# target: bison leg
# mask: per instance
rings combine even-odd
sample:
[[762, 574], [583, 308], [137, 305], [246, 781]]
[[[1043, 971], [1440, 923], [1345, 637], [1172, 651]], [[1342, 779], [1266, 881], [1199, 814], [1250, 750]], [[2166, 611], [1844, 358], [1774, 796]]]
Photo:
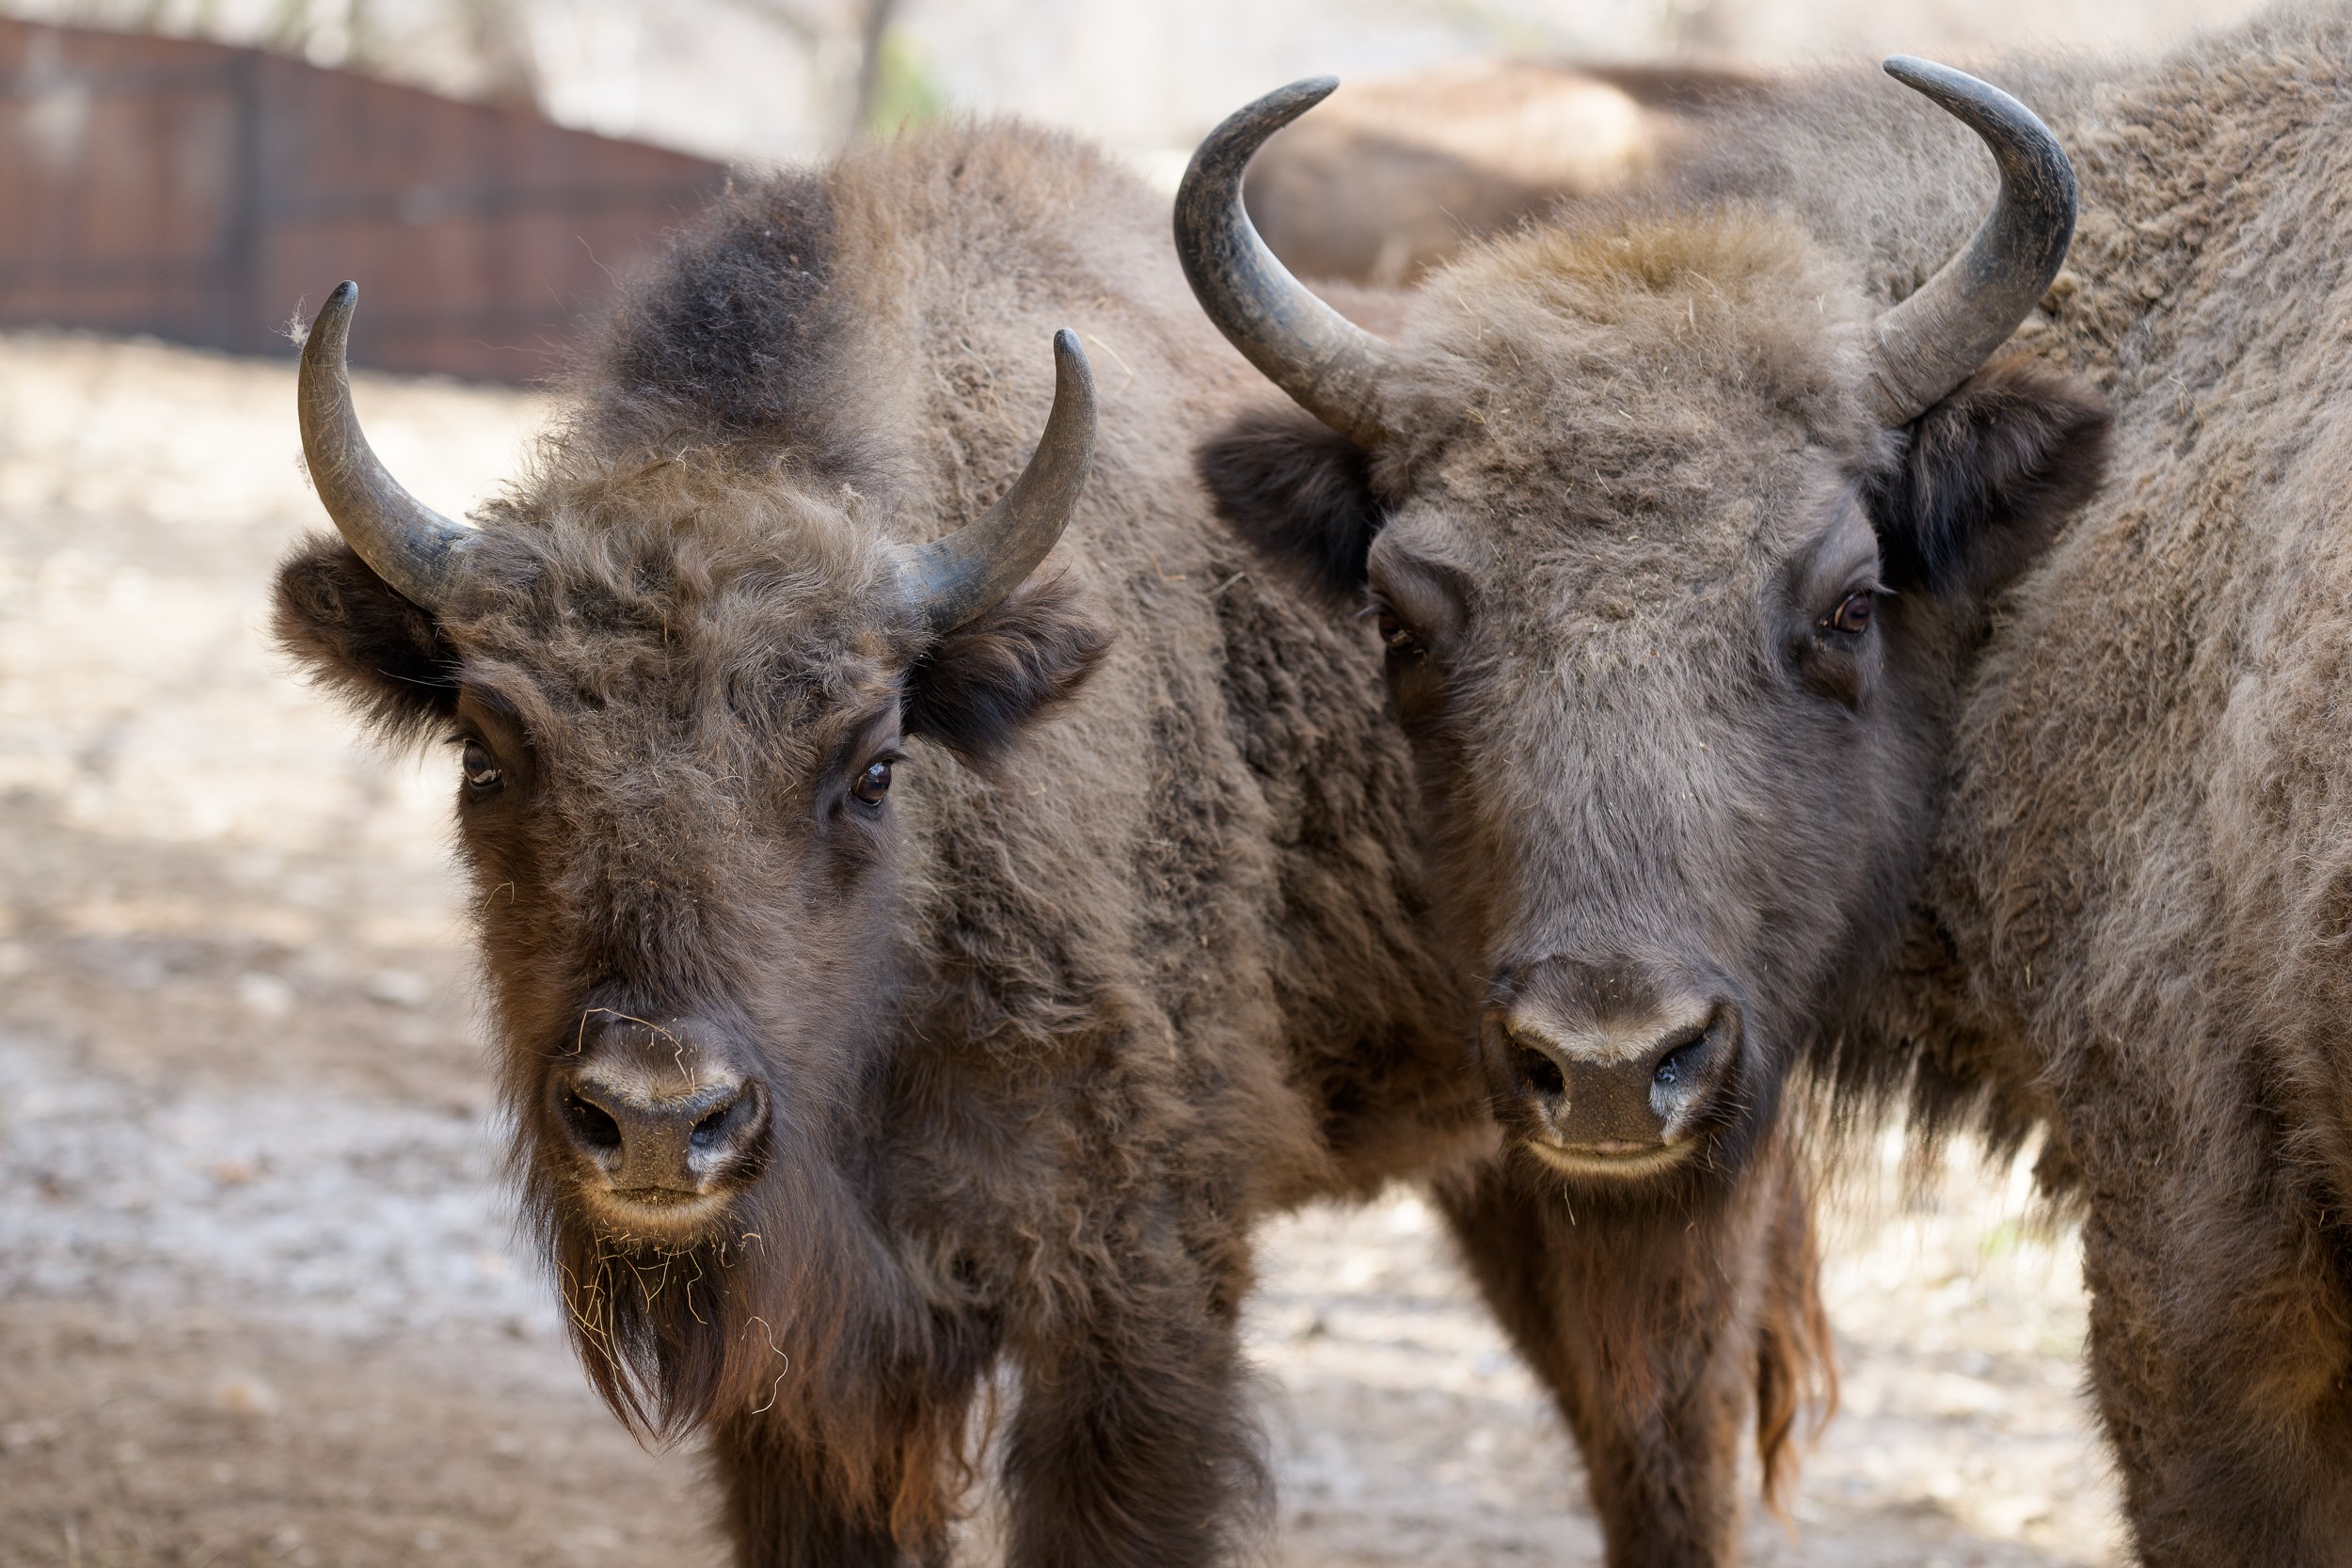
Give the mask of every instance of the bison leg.
[[[925, 1507], [932, 1498], [905, 1499], [903, 1455], [878, 1456], [863, 1466], [856, 1485], [845, 1482], [845, 1466], [782, 1422], [744, 1417], [714, 1426], [707, 1451], [723, 1495], [721, 1522], [733, 1546], [736, 1568], [897, 1568], [903, 1563], [942, 1564], [947, 1559], [944, 1507]], [[893, 1532], [893, 1509], [900, 1514], [898, 1532]]]
[[1829, 1343], [1817, 1298], [1809, 1203], [1789, 1160], [1766, 1151], [1724, 1199], [1670, 1212], [1620, 1195], [1570, 1189], [1539, 1173], [1495, 1165], [1437, 1196], [1484, 1295], [1526, 1360], [1549, 1386], [1582, 1453], [1611, 1568], [1724, 1564], [1738, 1558], [1740, 1439], [1747, 1414], [1756, 1408], [1769, 1482], [1786, 1463], [1795, 1415], [1816, 1388], [1827, 1399]]
[[2085, 1278], [2091, 1291], [2089, 1357], [2099, 1410], [2121, 1464], [2127, 1515], [2141, 1560], [2154, 1568], [2239, 1564], [2306, 1568], [2352, 1563], [2352, 1275], [2342, 1234], [2314, 1223], [2285, 1175], [2259, 1164], [2260, 1136], [2249, 1131], [2233, 1180], [2212, 1178], [2218, 1157], [2191, 1183], [2146, 1162], [2133, 1182], [2098, 1183], [2084, 1232]]
[[1037, 1339], [1019, 1348], [1023, 1389], [1007, 1434], [1003, 1469], [1009, 1500], [1009, 1568], [1184, 1568], [1229, 1560], [1265, 1489], [1261, 1443], [1242, 1390], [1236, 1311], [1239, 1290], [1226, 1288], [1185, 1259], [1168, 1264], [1174, 1276], [1143, 1281], [1122, 1278], [1097, 1291], [1092, 1321], [1072, 1324], [1067, 1338]]

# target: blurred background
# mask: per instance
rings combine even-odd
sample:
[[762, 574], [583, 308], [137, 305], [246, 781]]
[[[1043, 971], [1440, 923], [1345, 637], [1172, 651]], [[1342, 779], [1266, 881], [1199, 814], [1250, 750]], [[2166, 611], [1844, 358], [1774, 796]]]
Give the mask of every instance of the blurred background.
[[1325, 71], [1356, 77], [1416, 70], [1464, 57], [1776, 62], [1899, 48], [1945, 55], [2040, 46], [2141, 51], [2254, 8], [2233, 0], [8, 0], [0, 13], [35, 21], [246, 45], [472, 101], [531, 107], [560, 124], [729, 161], [808, 158], [830, 151], [856, 128], [881, 129], [943, 106], [1019, 112], [1071, 127], [1140, 158], [1181, 150], [1236, 104], [1286, 79]]
[[[363, 280], [358, 396], [377, 449], [412, 487], [451, 511], [488, 496], [551, 410], [533, 383], [600, 294], [739, 168], [816, 157], [930, 114], [1012, 109], [1097, 137], [1164, 189], [1214, 120], [1273, 84], [1329, 70], [1349, 88], [1265, 155], [1251, 191], [1278, 249], [1313, 275], [1406, 282], [1470, 231], [1652, 170], [1704, 117], [1778, 68], [1906, 49], [1963, 61], [2021, 47], [2140, 53], [2251, 8], [2242, 0], [56, 0], [0, 4], [0, 1565], [714, 1563], [692, 1456], [639, 1452], [592, 1402], [560, 1341], [550, 1292], [513, 1245], [446, 829], [447, 759], [382, 756], [293, 680], [261, 638], [269, 572], [293, 537], [323, 522], [298, 467], [287, 322], [343, 276]], [[1847, 1400], [1806, 1470], [1791, 1524], [1754, 1521], [1756, 1562], [2058, 1565], [2115, 1560], [2112, 1488], [2076, 1390], [2084, 1308], [2070, 1231], [2030, 1224], [2022, 1185], [1961, 1151], [1906, 1189], [1893, 1144], [1831, 1204], [1829, 1289]], [[1428, 1212], [1406, 1195], [1364, 1210], [1311, 1212], [1272, 1230], [1250, 1329], [1282, 1494], [1272, 1560], [1298, 1564], [1590, 1562], [1599, 1550], [1568, 1444], [1457, 1275]]]

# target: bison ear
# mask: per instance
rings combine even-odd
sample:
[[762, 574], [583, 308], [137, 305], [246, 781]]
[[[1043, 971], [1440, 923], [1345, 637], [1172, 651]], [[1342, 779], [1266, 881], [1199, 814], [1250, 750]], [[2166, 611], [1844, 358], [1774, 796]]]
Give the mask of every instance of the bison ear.
[[341, 540], [322, 533], [307, 540], [280, 565], [276, 583], [273, 625], [277, 641], [318, 680], [350, 704], [373, 726], [395, 739], [414, 739], [449, 720], [455, 710], [454, 661], [433, 617], [392, 590]]
[[924, 736], [951, 749], [971, 765], [984, 769], [993, 764], [1027, 723], [1075, 693], [1109, 648], [1112, 633], [1084, 610], [1070, 585], [1058, 578], [1026, 586], [939, 640], [911, 671], [903, 719], [906, 734]]
[[2000, 590], [2038, 556], [2062, 521], [2090, 499], [2105, 479], [2113, 415], [2105, 400], [2085, 383], [2030, 361], [2017, 359], [1981, 371], [1915, 421], [1901, 465], [1879, 482], [1869, 498], [1890, 586], [1944, 595], [1979, 596]]
[[1299, 411], [1268, 409], [1244, 415], [1196, 451], [1196, 467], [1217, 512], [1260, 557], [1309, 591], [1344, 610], [1359, 607], [1367, 579], [1367, 551], [1386, 518], [1370, 481], [1370, 457], [1366, 450]]

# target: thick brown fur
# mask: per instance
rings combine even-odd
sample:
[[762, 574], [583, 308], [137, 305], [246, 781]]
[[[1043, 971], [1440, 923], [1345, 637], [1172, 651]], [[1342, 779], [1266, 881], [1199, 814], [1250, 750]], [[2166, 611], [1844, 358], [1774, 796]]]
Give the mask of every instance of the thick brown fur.
[[[1196, 1564], [1232, 1556], [1256, 1514], [1263, 1480], [1236, 1339], [1255, 1223], [1317, 1195], [1367, 1196], [1398, 1176], [1472, 1183], [1497, 1152], [1471, 1053], [1475, 997], [1433, 935], [1410, 756], [1384, 719], [1375, 641], [1265, 574], [1210, 513], [1186, 467], [1190, 445], [1255, 389], [1184, 294], [1159, 205], [1104, 161], [1063, 139], [1007, 126], [943, 126], [815, 173], [743, 187], [629, 294], [574, 379], [570, 416], [470, 549], [464, 588], [433, 618], [402, 605], [328, 536], [298, 550], [279, 577], [280, 638], [336, 691], [396, 736], [466, 743], [457, 813], [517, 1132], [513, 1165], [599, 1392], [642, 1434], [706, 1432], [739, 1561], [755, 1564], [940, 1561], [993, 1425], [1015, 1564]], [[1075, 327], [1095, 364], [1103, 411], [1094, 474], [1066, 538], [1028, 587], [942, 639], [898, 596], [890, 548], [958, 527], [1004, 491], [1045, 423], [1053, 329]], [[606, 1062], [669, 1077], [677, 1093], [725, 1083], [761, 1128], [678, 1220], [598, 1175], [599, 1111], [573, 1091]], [[1774, 1217], [1785, 1272], [1718, 1355], [1742, 1389], [1764, 1386], [1768, 1455], [1820, 1350], [1803, 1199]], [[1733, 1453], [1745, 1392], [1659, 1442]], [[1570, 1234], [1545, 1191], [1513, 1190], [1502, 1209], [1542, 1246]], [[1618, 1303], [1611, 1332], [1642, 1357], [1656, 1328], [1598, 1272], [1575, 1288]], [[1631, 1508], [1612, 1533], [1662, 1540], [1681, 1526]], [[851, 794], [884, 761], [897, 781], [877, 803]], [[1544, 1261], [1499, 1257], [1467, 1235], [1482, 1271]], [[1574, 1245], [1546, 1274], [1577, 1278]], [[1013, 1391], [992, 1421], [998, 1368]]]
[[[2010, 351], [1903, 432], [1876, 431], [1857, 397], [1870, 316], [1920, 283], [1980, 221], [1991, 166], [1963, 127], [1873, 71], [1779, 84], [1664, 190], [1474, 254], [1433, 278], [1405, 337], [1393, 404], [1402, 436], [1371, 468], [1383, 526], [1367, 551], [1371, 589], [1434, 561], [1464, 584], [1466, 623], [1398, 688], [1429, 716], [1423, 759], [1459, 785], [1459, 841], [1439, 855], [1511, 941], [1580, 951], [1657, 947], [1728, 979], [1767, 1081], [1810, 1069], [1850, 1119], [1905, 1105], [1925, 1135], [1973, 1123], [2004, 1150], [2045, 1131], [2044, 1184], [2084, 1206], [2093, 1389], [2122, 1465], [2136, 1548], [2152, 1564], [2343, 1564], [2352, 1550], [2352, 984], [2345, 980], [2352, 835], [2349, 493], [2351, 392], [2352, 17], [2332, 7], [2286, 9], [2151, 65], [1981, 65], [2046, 119], [2074, 160], [2084, 200], [2072, 260]], [[1837, 551], [1883, 591], [1861, 638], [1832, 629], [1847, 577], [1818, 575]]]

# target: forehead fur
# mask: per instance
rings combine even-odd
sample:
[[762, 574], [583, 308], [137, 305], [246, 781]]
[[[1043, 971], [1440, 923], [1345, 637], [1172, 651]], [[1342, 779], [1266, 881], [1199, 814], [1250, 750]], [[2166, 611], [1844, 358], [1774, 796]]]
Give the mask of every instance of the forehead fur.
[[819, 495], [817, 482], [796, 481], [779, 465], [707, 451], [589, 472], [574, 462], [558, 467], [490, 517], [468, 598], [450, 618], [450, 635], [473, 672], [489, 676], [509, 700], [557, 713], [612, 708], [661, 690], [660, 706], [767, 727], [810, 708], [866, 697], [884, 671], [900, 662], [915, 628], [888, 588], [892, 566], [881, 531], [862, 520], [863, 500], [846, 485]]
[[1839, 263], [1788, 217], [1736, 209], [1653, 217], [1638, 215], [1526, 231], [1473, 251], [1427, 284], [1406, 343], [1398, 421], [1407, 435], [1392, 460], [1414, 471], [1439, 462], [1457, 485], [1484, 473], [1519, 487], [1568, 488], [1599, 513], [1675, 508], [1720, 488], [1729, 465], [1753, 476], [1760, 462], [1803, 447], [1826, 448], [1851, 467], [1870, 460], [1881, 442], [1861, 399], [1867, 311]]

